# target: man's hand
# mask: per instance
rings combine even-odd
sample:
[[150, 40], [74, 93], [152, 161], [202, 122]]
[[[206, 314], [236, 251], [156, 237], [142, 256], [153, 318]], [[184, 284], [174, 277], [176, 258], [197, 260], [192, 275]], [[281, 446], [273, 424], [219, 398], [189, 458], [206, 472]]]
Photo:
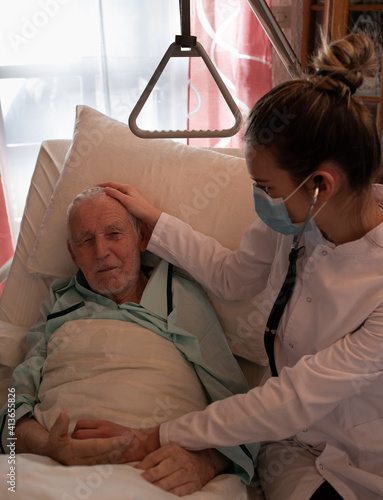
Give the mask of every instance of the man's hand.
[[16, 427], [17, 446], [16, 449], [18, 453], [33, 453], [50, 457], [59, 462], [65, 465], [89, 465], [105, 463], [125, 463], [124, 455], [131, 445], [134, 438], [133, 433], [123, 434], [113, 438], [103, 439], [89, 439], [80, 441], [72, 438], [68, 435], [69, 419], [67, 414], [62, 412], [57, 419], [49, 432], [44, 428], [33, 418], [24, 418], [19, 421]]
[[194, 492], [201, 489], [205, 484], [218, 474], [228, 470], [232, 462], [217, 451], [212, 449], [197, 451], [188, 451], [173, 443], [170, 443], [153, 452], [135, 467], [145, 471], [142, 475], [143, 478], [167, 491], [179, 496], [183, 496]]
[[79, 440], [85, 440], [102, 438], [109, 439], [126, 436], [132, 436], [133, 438], [130, 445], [125, 451], [123, 455], [124, 462], [131, 462], [141, 460], [147, 455], [160, 447], [159, 434], [159, 426], [151, 428], [141, 429], [126, 427], [109, 421], [101, 420], [88, 420], [84, 419], [78, 421], [72, 434], [72, 438]]
[[132, 186], [128, 184], [123, 184], [114, 182], [104, 183], [98, 185], [104, 187], [106, 194], [118, 200], [129, 212], [149, 226], [150, 229], [153, 229], [157, 222], [161, 214], [161, 211], [152, 205]]
[[72, 437], [79, 439], [106, 438], [125, 435], [130, 431], [135, 432], [135, 438], [130, 447], [124, 454], [126, 461], [132, 461], [143, 460], [136, 467], [145, 471], [141, 477], [163, 489], [179, 496], [190, 494], [200, 489], [210, 480], [218, 474], [228, 470], [231, 466], [231, 461], [216, 450], [211, 449], [194, 452], [188, 451], [173, 443], [164, 446], [159, 449], [159, 427], [144, 429], [133, 429], [108, 421], [86, 420], [79, 420], [73, 432]]

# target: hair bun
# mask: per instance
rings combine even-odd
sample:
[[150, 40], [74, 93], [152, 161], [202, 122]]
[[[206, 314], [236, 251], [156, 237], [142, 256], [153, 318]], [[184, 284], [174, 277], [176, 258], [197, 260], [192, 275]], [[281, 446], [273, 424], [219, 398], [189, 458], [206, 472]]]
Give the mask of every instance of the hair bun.
[[378, 66], [378, 59], [376, 55], [374, 42], [371, 38], [363, 34], [351, 34], [343, 38], [335, 41], [329, 44], [324, 40], [322, 40], [322, 46], [314, 58], [312, 65], [318, 76], [325, 77], [323, 88], [330, 88], [335, 89], [340, 87], [343, 92], [349, 88], [352, 94], [363, 84], [364, 76], [377, 70]]

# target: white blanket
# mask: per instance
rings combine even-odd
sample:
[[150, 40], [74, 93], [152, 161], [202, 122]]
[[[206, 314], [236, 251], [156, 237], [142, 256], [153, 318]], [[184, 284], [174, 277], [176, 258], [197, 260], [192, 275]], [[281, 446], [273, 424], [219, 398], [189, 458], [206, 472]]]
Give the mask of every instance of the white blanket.
[[145, 428], [154, 426], [194, 410], [203, 409], [207, 403], [204, 391], [194, 369], [172, 342], [136, 324], [117, 320], [84, 319], [67, 322], [56, 331], [49, 340], [47, 357], [43, 370], [43, 378], [39, 393], [40, 402], [35, 408], [35, 417], [48, 431], [61, 411], [66, 411], [71, 419], [71, 431], [78, 419], [87, 418], [112, 421], [124, 425]]
[[[16, 456], [14, 492], [11, 476], [7, 476], [10, 472], [10, 467], [7, 456], [0, 456], [0, 499], [5, 500], [167, 500], [177, 499], [178, 497], [164, 491], [141, 478], [140, 472], [129, 465], [112, 465], [108, 464], [95, 466], [63, 466], [47, 457], [25, 454]], [[237, 476], [221, 475], [213, 479], [200, 491], [181, 498], [196, 500], [247, 500], [246, 488]]]
[[[43, 371], [43, 381], [39, 393], [40, 403], [36, 408], [35, 418], [49, 430], [60, 411], [67, 411], [71, 419], [71, 428], [79, 418], [108, 419], [122, 424], [146, 427], [205, 406], [206, 402], [205, 394], [194, 370], [174, 345], [162, 337], [137, 325], [120, 321], [84, 319], [68, 322], [51, 337], [48, 346], [48, 355]], [[162, 490], [141, 478], [140, 472], [129, 465], [62, 466], [50, 458], [27, 454], [0, 457], [0, 499], [8, 500], [169, 500], [177, 497]], [[182, 498], [197, 500], [247, 500], [246, 487], [236, 475], [222, 475], [209, 482], [202, 491]]]

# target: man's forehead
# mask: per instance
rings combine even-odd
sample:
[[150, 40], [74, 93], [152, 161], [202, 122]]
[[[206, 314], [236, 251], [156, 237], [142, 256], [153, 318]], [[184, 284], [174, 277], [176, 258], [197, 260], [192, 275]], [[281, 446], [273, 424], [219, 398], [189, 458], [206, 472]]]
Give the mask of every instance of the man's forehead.
[[109, 210], [129, 216], [129, 214], [127, 210], [119, 201], [105, 193], [100, 193], [95, 196], [89, 198], [85, 198], [77, 204], [77, 208], [82, 212], [90, 210], [95, 210], [99, 209], [100, 213], [105, 210]]
[[84, 228], [89, 226], [89, 229], [99, 227], [99, 228], [118, 227], [128, 227], [132, 225], [129, 214], [123, 205], [116, 200], [106, 195], [83, 200], [81, 203], [79, 203], [74, 212], [73, 222], [75, 226]]

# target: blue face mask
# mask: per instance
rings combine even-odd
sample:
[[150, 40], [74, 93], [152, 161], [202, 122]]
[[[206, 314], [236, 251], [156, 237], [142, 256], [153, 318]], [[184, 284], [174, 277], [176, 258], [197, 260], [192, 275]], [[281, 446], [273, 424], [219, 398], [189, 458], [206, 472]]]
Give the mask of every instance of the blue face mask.
[[[297, 225], [293, 224], [289, 216], [284, 202], [291, 198], [305, 183], [311, 176], [308, 176], [285, 200], [282, 198], [271, 198], [265, 191], [253, 184], [253, 195], [256, 213], [267, 226], [280, 233], [287, 235], [298, 234], [302, 230], [302, 225]], [[313, 230], [316, 226], [314, 220], [310, 219], [306, 226], [305, 231]]]

